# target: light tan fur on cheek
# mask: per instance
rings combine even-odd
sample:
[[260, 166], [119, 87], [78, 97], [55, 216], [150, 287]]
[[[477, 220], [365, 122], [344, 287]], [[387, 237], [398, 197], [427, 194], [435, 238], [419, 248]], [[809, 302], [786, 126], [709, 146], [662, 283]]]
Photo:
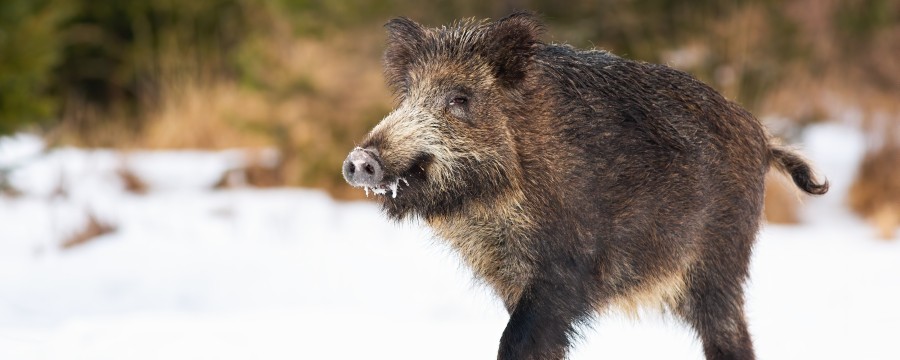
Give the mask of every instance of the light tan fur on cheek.
[[528, 234], [534, 225], [522, 206], [524, 195], [519, 191], [512, 191], [488, 203], [475, 202], [468, 205], [460, 212], [454, 215], [438, 217], [427, 220], [438, 236], [449, 243], [478, 277], [486, 282], [508, 305], [516, 302], [531, 274], [536, 255], [531, 253], [528, 246]]
[[[388, 144], [381, 150], [380, 157], [390, 164], [406, 164], [413, 160], [418, 154], [423, 153], [431, 154], [436, 158], [446, 158], [452, 155], [448, 147], [444, 145], [440, 136], [438, 120], [432, 115], [413, 106], [402, 106], [390, 114], [373, 129], [370, 134], [382, 133], [387, 139]], [[401, 171], [406, 169], [394, 169]]]
[[[387, 143], [381, 150], [380, 156], [387, 165], [400, 167], [407, 166], [420, 154], [427, 154], [432, 156], [433, 161], [428, 172], [428, 180], [431, 184], [439, 189], [444, 189], [459, 177], [460, 172], [467, 171], [459, 166], [465, 162], [459, 160], [463, 157], [474, 156], [470, 153], [459, 153], [451, 149], [462, 149], [471, 148], [472, 144], [467, 144], [465, 140], [448, 136], [447, 125], [442, 124], [442, 120], [430, 113], [421, 106], [414, 105], [417, 99], [407, 99], [401, 106], [390, 114], [372, 130], [370, 134], [381, 133], [386, 139]], [[393, 171], [405, 171], [405, 168], [398, 168]]]

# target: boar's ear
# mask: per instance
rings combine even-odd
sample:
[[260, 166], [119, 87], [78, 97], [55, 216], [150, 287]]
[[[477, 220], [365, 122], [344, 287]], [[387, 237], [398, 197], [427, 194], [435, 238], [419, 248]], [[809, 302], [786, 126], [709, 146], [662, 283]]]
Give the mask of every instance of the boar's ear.
[[404, 92], [408, 87], [408, 72], [410, 64], [414, 61], [418, 47], [425, 37], [426, 31], [421, 25], [405, 17], [399, 17], [389, 21], [385, 26], [388, 33], [387, 47], [384, 54], [384, 70], [389, 85], [395, 92], [400, 93]]
[[539, 43], [539, 38], [543, 32], [543, 27], [534, 14], [529, 12], [521, 11], [512, 14], [490, 25], [487, 31], [486, 39], [489, 43], [487, 45], [486, 54], [494, 68], [495, 75], [506, 88], [512, 88], [525, 78], [527, 68], [532, 56], [536, 50], [535, 45]]

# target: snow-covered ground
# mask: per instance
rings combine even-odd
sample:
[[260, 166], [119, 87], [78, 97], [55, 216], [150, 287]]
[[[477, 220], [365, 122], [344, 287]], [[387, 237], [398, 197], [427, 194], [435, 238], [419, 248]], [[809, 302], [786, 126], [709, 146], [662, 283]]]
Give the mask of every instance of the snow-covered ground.
[[[0, 196], [0, 359], [493, 359], [507, 317], [501, 305], [462, 268], [452, 253], [419, 224], [395, 224], [383, 218], [373, 203], [364, 202], [337, 203], [319, 191], [291, 189], [261, 190], [211, 190], [223, 171], [242, 162], [240, 152], [118, 152], [57, 149], [44, 153], [39, 139], [23, 135], [0, 140], [0, 168], [10, 168], [10, 183], [24, 194], [18, 197]], [[864, 139], [850, 127], [825, 124], [805, 132], [805, 152], [832, 182], [832, 191], [825, 197], [806, 200], [803, 226], [765, 226], [756, 247], [748, 293], [748, 317], [760, 359], [900, 359], [900, 242], [875, 239], [874, 230], [843, 207], [845, 193], [864, 148]], [[571, 355], [571, 359], [700, 359], [700, 345], [690, 330], [674, 319], [648, 312], [639, 322], [615, 315], [598, 318]], [[84, 226], [88, 213], [115, 227], [115, 231], [80, 246], [62, 250], [60, 243]], [[146, 196], [128, 193], [115, 171], [125, 165], [151, 186]]]

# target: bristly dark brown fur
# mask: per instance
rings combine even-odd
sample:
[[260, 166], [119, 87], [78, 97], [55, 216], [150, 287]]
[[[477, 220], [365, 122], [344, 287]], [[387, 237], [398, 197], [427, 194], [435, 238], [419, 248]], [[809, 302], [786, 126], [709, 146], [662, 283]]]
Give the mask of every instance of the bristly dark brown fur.
[[795, 154], [771, 144], [763, 127], [750, 113], [687, 74], [664, 66], [627, 60], [604, 51], [585, 51], [541, 42], [542, 24], [530, 13], [517, 13], [495, 22], [465, 20], [440, 28], [426, 28], [404, 17], [388, 22], [388, 44], [384, 59], [387, 81], [398, 97], [398, 107], [370, 132], [353, 159], [366, 159], [379, 169], [379, 177], [366, 184], [384, 193], [382, 207], [391, 218], [419, 217], [425, 220], [500, 297], [511, 315], [500, 342], [498, 359], [563, 359], [578, 325], [597, 313], [616, 308], [630, 311], [647, 306], [668, 309], [696, 329], [708, 359], [753, 359], [754, 353], [743, 310], [743, 288], [762, 211], [765, 174], [772, 165], [791, 174], [796, 184], [809, 194], [824, 194], [828, 183], [816, 183], [808, 164]]
[[407, 76], [410, 65], [421, 52], [416, 46], [425, 36], [425, 29], [418, 24], [406, 18], [401, 17], [390, 21], [384, 26], [388, 31], [388, 36], [387, 47], [384, 54], [385, 74], [388, 82], [395, 91], [400, 92], [405, 92], [408, 88], [407, 83], [408, 81]]
[[486, 53], [494, 69], [494, 76], [501, 81], [502, 85], [506, 87], [514, 87], [525, 78], [528, 64], [537, 49], [535, 45], [539, 44], [539, 38], [544, 30], [541, 24], [535, 21], [530, 14], [523, 12], [517, 12], [495, 23], [490, 24], [486, 32], [493, 35], [488, 39]]

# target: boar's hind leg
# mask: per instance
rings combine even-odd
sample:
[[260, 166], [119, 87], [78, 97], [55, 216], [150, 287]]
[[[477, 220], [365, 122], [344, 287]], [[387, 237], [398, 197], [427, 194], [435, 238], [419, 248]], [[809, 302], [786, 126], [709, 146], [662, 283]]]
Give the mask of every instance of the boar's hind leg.
[[743, 310], [743, 291], [740, 279], [721, 279], [721, 273], [715, 274], [708, 273], [708, 276], [692, 276], [686, 293], [677, 310], [678, 315], [694, 327], [701, 339], [706, 360], [751, 360], [755, 358], [754, 353]]
[[587, 317], [590, 311], [590, 303], [584, 290], [559, 281], [543, 280], [534, 281], [526, 287], [511, 313], [509, 321], [501, 339], [498, 360], [559, 360], [564, 359], [572, 337], [575, 331], [574, 325]]

